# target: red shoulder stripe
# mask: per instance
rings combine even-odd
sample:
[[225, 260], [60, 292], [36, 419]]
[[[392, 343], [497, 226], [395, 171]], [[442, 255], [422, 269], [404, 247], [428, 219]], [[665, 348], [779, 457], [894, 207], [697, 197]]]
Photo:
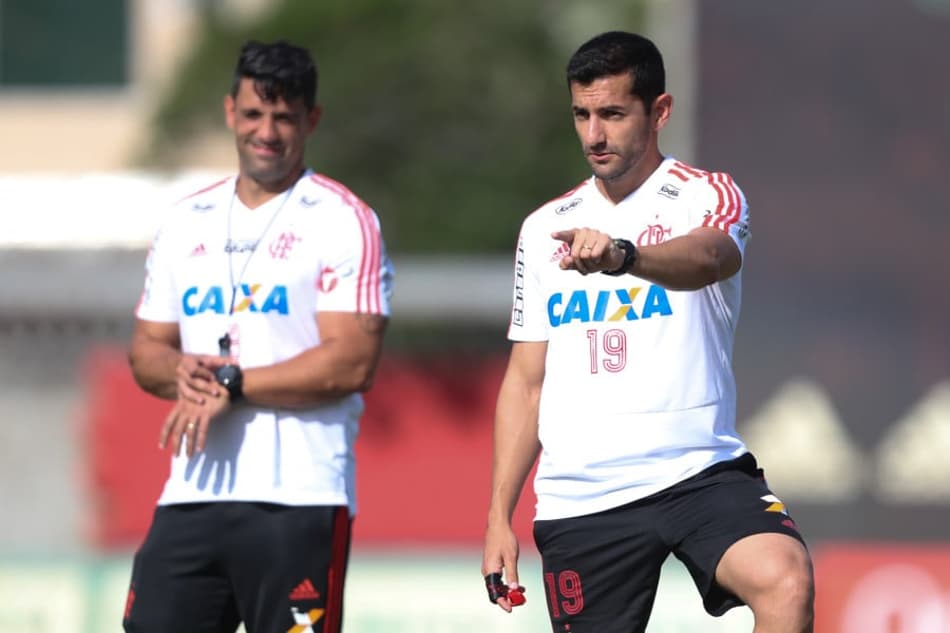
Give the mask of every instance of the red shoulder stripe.
[[717, 193], [719, 202], [715, 211], [704, 219], [703, 226], [711, 226], [728, 233], [730, 227], [738, 221], [741, 210], [741, 199], [735, 186], [728, 174], [718, 172], [707, 174], [707, 181]]
[[667, 172], [685, 182], [689, 180], [689, 179], [686, 175], [679, 171], [674, 168], [670, 168]]
[[190, 194], [186, 195], [177, 201], [176, 204], [177, 204], [192, 197], [196, 196], [211, 190], [223, 184], [228, 181], [231, 177], [226, 177], [216, 182]]
[[742, 202], [740, 192], [729, 174], [722, 174], [723, 180], [723, 184], [731, 198], [735, 201], [730, 216], [723, 224], [723, 228], [727, 233], [731, 226], [739, 221], [741, 216]]
[[363, 248], [359, 274], [357, 282], [357, 311], [378, 314], [382, 312], [380, 295], [381, 275], [379, 270], [381, 262], [381, 240], [378, 228], [367, 205], [343, 184], [320, 174], [314, 174], [310, 179], [336, 193], [354, 212], [361, 228]]
[[700, 178], [704, 177], [709, 173], [705, 171], [697, 169], [680, 161], [674, 161], [675, 167], [684, 172], [694, 177]]
[[714, 228], [719, 228], [717, 225], [722, 215], [725, 204], [724, 191], [718, 185], [713, 174], [709, 174], [708, 179], [707, 179], [709, 183], [715, 191], [718, 197], [718, 204], [713, 213], [705, 217], [703, 222], [703, 226], [710, 226]]

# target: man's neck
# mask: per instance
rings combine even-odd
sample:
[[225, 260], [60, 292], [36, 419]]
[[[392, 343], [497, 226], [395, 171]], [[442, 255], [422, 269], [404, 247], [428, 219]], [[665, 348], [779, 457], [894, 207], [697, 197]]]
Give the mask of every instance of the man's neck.
[[595, 176], [595, 184], [599, 191], [610, 201], [617, 204], [626, 198], [640, 187], [656, 170], [662, 164], [664, 157], [657, 151], [646, 156], [630, 170], [616, 179], [605, 180]]
[[254, 179], [242, 173], [239, 173], [236, 188], [237, 197], [248, 209], [254, 209], [264, 204], [293, 187], [305, 171], [304, 166], [294, 170], [283, 180], [273, 183], [264, 183]]

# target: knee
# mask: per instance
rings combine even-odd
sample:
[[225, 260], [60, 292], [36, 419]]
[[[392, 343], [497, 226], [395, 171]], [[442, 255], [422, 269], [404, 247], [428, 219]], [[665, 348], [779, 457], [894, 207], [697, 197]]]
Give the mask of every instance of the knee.
[[813, 568], [809, 557], [803, 548], [799, 553], [785, 555], [762, 561], [754, 586], [749, 593], [747, 602], [756, 616], [763, 615], [777, 616], [794, 622], [809, 623], [813, 620], [815, 590]]

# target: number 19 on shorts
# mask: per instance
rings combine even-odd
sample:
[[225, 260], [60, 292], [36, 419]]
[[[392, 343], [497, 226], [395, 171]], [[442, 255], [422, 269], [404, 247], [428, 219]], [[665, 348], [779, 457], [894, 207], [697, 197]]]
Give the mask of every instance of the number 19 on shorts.
[[556, 573], [548, 572], [544, 574], [544, 578], [551, 615], [555, 618], [561, 617], [562, 610], [565, 615], [575, 615], [583, 609], [584, 605], [583, 593], [579, 574], [572, 570], [565, 570]]

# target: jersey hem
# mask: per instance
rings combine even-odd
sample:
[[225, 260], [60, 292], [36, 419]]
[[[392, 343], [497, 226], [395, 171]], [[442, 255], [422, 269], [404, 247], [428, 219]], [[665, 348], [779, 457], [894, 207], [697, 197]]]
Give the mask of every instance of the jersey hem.
[[[534, 521], [557, 520], [585, 516], [614, 509], [664, 491], [696, 475], [718, 463], [736, 459], [750, 452], [744, 445], [736, 454], [725, 454], [714, 460], [689, 469], [680, 474], [676, 479], [647, 487], [643, 486], [638, 486], [632, 489], [622, 489], [613, 494], [597, 496], [600, 503], [585, 503], [581, 504], [574, 501], [569, 501], [565, 503], [543, 504], [541, 495], [538, 499]], [[556, 505], [562, 507], [570, 506], [572, 510], [557, 512], [556, 509], [542, 510], [542, 505]]]

